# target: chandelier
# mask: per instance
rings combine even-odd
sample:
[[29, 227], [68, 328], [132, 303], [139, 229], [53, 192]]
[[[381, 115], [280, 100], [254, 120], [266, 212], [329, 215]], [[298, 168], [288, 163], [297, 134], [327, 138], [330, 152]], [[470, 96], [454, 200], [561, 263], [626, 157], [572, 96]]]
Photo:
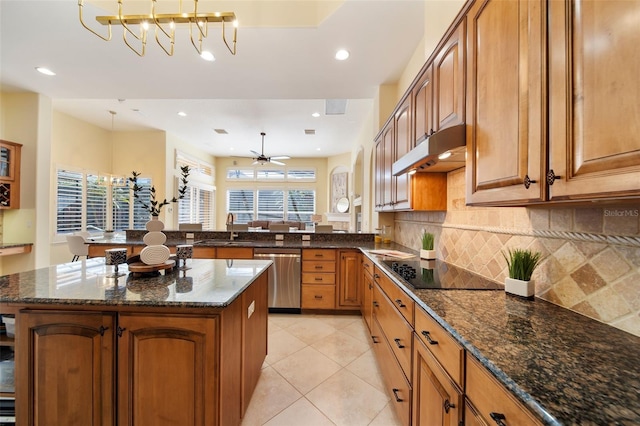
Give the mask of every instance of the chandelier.
[[[145, 55], [148, 35], [151, 26], [155, 26], [155, 40], [168, 56], [174, 55], [175, 34], [176, 24], [188, 24], [191, 42], [198, 54], [203, 55], [202, 40], [208, 36], [208, 23], [222, 23], [222, 37], [223, 41], [232, 55], [236, 55], [237, 22], [235, 12], [198, 13], [198, 0], [193, 0], [194, 6], [192, 12], [186, 13], [182, 11], [182, 0], [179, 0], [179, 13], [165, 14], [156, 13], [157, 0], [148, 0], [150, 8], [150, 13], [145, 15], [128, 15], [123, 13], [123, 0], [117, 0], [118, 6], [118, 15], [112, 16], [95, 16], [98, 23], [107, 26], [107, 34], [103, 35], [88, 26], [83, 19], [84, 0], [78, 0], [80, 23], [88, 30], [105, 41], [111, 40], [112, 34], [111, 25], [121, 25], [123, 29], [123, 41], [134, 52], [141, 57]], [[231, 24], [233, 28], [233, 40], [229, 43], [226, 37], [226, 24]]]

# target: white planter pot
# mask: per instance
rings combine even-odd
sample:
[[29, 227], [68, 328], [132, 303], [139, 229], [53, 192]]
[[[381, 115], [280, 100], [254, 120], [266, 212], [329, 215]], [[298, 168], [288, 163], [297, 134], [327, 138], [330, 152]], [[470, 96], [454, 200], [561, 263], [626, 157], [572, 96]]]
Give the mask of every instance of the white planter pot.
[[524, 297], [533, 297], [535, 294], [535, 284], [534, 280], [524, 281], [507, 277], [505, 280], [505, 292], [509, 293]]
[[420, 258], [425, 259], [435, 259], [436, 257], [436, 251], [434, 250], [427, 250], [421, 249], [420, 252]]

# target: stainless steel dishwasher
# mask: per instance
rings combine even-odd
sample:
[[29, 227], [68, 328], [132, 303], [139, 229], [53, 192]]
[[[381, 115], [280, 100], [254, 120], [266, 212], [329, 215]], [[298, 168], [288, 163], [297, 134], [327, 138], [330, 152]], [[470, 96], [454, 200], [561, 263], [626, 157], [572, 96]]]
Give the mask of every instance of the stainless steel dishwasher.
[[265, 259], [272, 260], [273, 264], [269, 271], [268, 282], [269, 287], [268, 300], [269, 312], [301, 313], [301, 249], [273, 248], [255, 248], [254, 253], [254, 259]]

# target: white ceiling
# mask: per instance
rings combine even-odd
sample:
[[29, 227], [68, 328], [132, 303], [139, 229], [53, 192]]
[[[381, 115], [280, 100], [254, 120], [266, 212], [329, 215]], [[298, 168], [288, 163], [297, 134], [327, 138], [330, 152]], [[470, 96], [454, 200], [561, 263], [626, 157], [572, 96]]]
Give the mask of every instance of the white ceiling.
[[[352, 143], [361, 131], [371, 110], [376, 89], [380, 84], [395, 83], [424, 35], [424, 0], [280, 0], [238, 0], [231, 2], [199, 1], [199, 11], [215, 11], [217, 7], [235, 11], [239, 21], [237, 56], [232, 56], [223, 44], [219, 27], [211, 27], [204, 47], [214, 52], [217, 61], [207, 63], [197, 55], [189, 40], [188, 30], [178, 30], [174, 57], [168, 57], [150, 37], [146, 55], [140, 58], [123, 44], [121, 27], [115, 26], [112, 41], [103, 41], [83, 28], [78, 19], [78, 0], [0, 0], [0, 81], [2, 90], [37, 92], [52, 98], [54, 108], [106, 129], [112, 129], [111, 110], [117, 112], [112, 123], [115, 130], [161, 129], [214, 155], [251, 155], [249, 150], [260, 151], [260, 132], [266, 132], [265, 151], [267, 155], [290, 155], [294, 157], [323, 157], [351, 151]], [[85, 21], [93, 23], [95, 15], [113, 14], [112, 10], [97, 9], [115, 1], [86, 0]], [[346, 115], [324, 115], [325, 99], [347, 99]], [[346, 48], [352, 53], [349, 60], [339, 63], [333, 56], [338, 48]], [[45, 66], [58, 73], [53, 78], [36, 73], [36, 66]], [[139, 0], [124, 0], [124, 6], [146, 4]], [[225, 129], [228, 135], [216, 135], [214, 128]], [[305, 135], [304, 129], [316, 129], [315, 136]], [[186, 111], [187, 117], [178, 117], [177, 111]], [[163, 6], [169, 7], [169, 0], [159, 0]], [[312, 112], [320, 112], [320, 118], [312, 118]], [[185, 9], [193, 2], [184, 0]]]

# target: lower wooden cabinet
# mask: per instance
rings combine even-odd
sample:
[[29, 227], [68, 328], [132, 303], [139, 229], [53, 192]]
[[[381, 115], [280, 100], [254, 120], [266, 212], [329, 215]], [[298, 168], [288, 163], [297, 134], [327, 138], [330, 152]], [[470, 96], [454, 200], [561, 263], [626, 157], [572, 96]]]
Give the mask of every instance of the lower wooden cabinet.
[[362, 302], [361, 273], [361, 253], [357, 250], [340, 250], [339, 255], [338, 297], [337, 304], [338, 308], [345, 308], [347, 309], [360, 308]]
[[413, 402], [412, 425], [416, 426], [433, 425], [442, 425], [457, 426], [461, 424], [463, 416], [463, 393], [452, 381], [433, 355], [417, 335], [414, 340], [413, 389]]
[[327, 285], [305, 284], [303, 282], [301, 290], [301, 305], [302, 309], [335, 309], [335, 285]]
[[302, 249], [302, 262], [301, 309], [336, 309], [336, 278], [337, 262], [335, 249]]
[[361, 313], [370, 332], [372, 328], [372, 316], [373, 308], [372, 304], [373, 300], [373, 292], [374, 284], [372, 272], [373, 270], [373, 263], [367, 258], [363, 256], [362, 285], [362, 289], [363, 301], [361, 307]]

